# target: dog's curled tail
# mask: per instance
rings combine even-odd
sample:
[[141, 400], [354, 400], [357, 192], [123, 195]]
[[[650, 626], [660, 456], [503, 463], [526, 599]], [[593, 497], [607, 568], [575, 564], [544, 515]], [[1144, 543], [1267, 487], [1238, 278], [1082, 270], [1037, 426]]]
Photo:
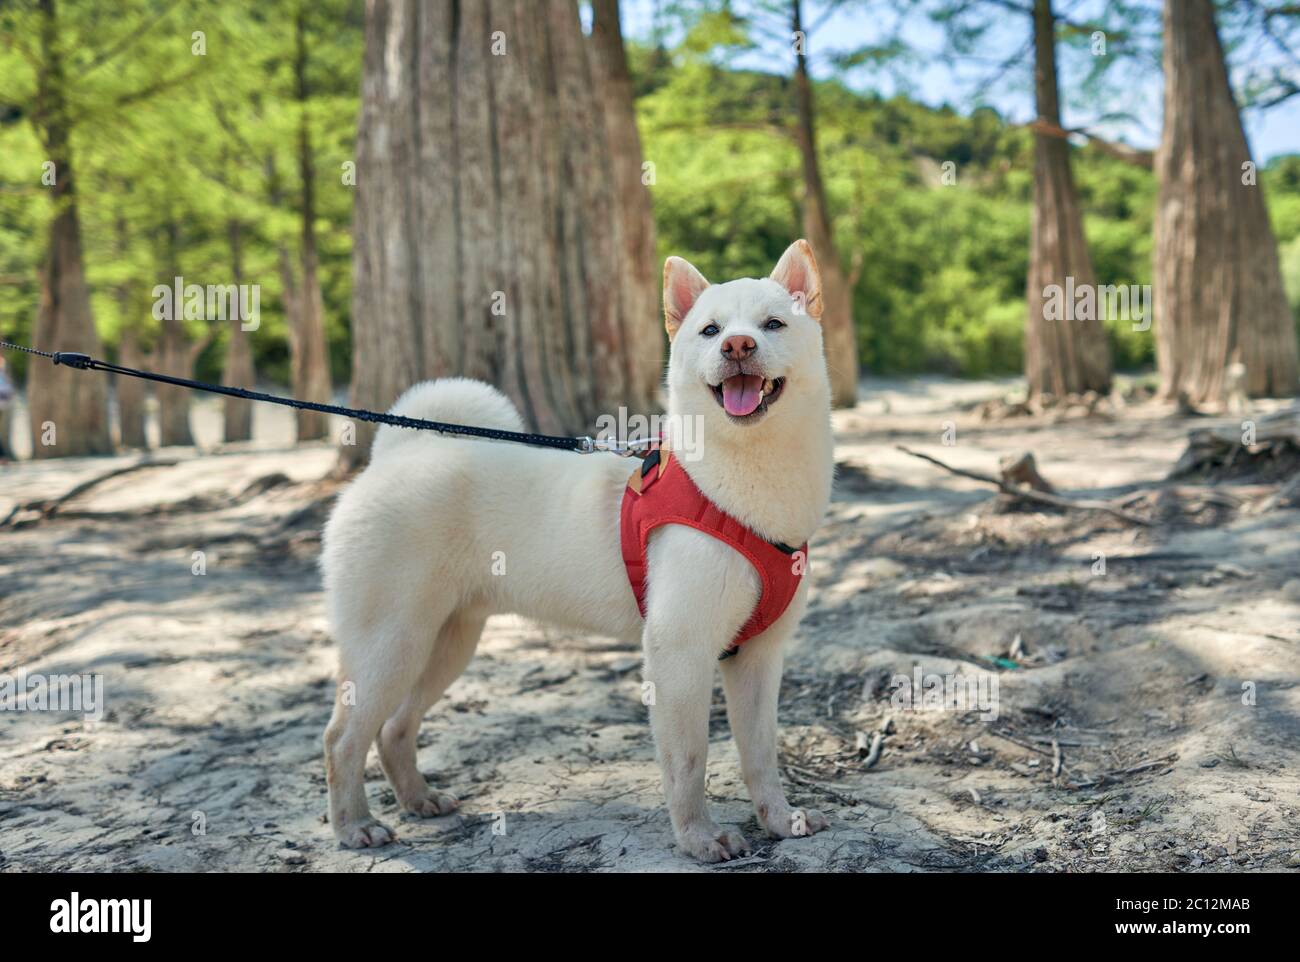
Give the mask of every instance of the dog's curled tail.
[[[447, 378], [422, 382], [411, 387], [399, 397], [390, 410], [391, 414], [440, 422], [515, 431], [525, 431], [523, 420], [510, 400], [496, 388], [481, 381], [465, 378]], [[383, 424], [377, 431], [371, 453], [372, 460], [376, 460], [395, 447], [415, 438], [440, 436], [434, 433]]]

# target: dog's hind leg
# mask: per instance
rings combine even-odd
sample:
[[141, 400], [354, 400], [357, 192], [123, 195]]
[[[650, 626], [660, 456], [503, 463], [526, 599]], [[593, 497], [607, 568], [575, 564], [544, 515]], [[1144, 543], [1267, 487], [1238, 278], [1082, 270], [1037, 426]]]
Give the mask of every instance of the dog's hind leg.
[[418, 676], [428, 661], [434, 640], [426, 626], [432, 624], [437, 632], [450, 611], [413, 610], [388, 614], [365, 638], [352, 631], [345, 632], [338, 638], [340, 649], [340, 674], [333, 715], [325, 733], [325, 756], [331, 826], [340, 844], [351, 849], [384, 845], [396, 838], [394, 831], [373, 818], [366, 799], [364, 772], [369, 745], [375, 741], [385, 720], [392, 715], [410, 692], [409, 678]]
[[486, 613], [476, 608], [465, 608], [454, 613], [441, 628], [428, 661], [418, 679], [401, 704], [382, 726], [378, 742], [381, 763], [402, 808], [416, 816], [433, 817], [450, 814], [460, 804], [455, 796], [432, 788], [417, 766], [417, 738], [421, 721], [427, 711], [465, 669], [473, 655], [485, 623]]

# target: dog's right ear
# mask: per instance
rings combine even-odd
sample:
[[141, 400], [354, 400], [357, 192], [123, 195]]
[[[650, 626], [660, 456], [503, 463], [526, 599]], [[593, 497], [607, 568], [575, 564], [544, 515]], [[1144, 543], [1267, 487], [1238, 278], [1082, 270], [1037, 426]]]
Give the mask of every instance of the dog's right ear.
[[697, 269], [684, 259], [671, 255], [665, 262], [663, 280], [663, 291], [665, 326], [670, 339], [674, 338], [682, 322], [709, 283]]

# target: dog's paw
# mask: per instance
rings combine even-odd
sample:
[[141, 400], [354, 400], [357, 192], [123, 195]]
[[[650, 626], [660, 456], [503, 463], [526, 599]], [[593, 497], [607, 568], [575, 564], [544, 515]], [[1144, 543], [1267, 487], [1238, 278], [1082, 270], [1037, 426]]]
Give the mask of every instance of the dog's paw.
[[434, 818], [451, 814], [460, 806], [459, 800], [455, 795], [430, 788], [425, 795], [409, 803], [403, 801], [403, 807], [409, 814], [421, 818]]
[[828, 828], [830, 822], [822, 813], [809, 809], [793, 809], [787, 807], [779, 811], [775, 811], [764, 814], [760, 812], [760, 821], [770, 837], [778, 838], [807, 837]]
[[381, 847], [395, 841], [397, 837], [394, 831], [372, 818], [351, 824], [337, 826], [335, 834], [341, 846], [350, 849]]
[[713, 863], [729, 860], [734, 857], [752, 853], [749, 844], [741, 833], [733, 826], [719, 826], [709, 821], [685, 828], [677, 837], [678, 846], [688, 855], [702, 862]]

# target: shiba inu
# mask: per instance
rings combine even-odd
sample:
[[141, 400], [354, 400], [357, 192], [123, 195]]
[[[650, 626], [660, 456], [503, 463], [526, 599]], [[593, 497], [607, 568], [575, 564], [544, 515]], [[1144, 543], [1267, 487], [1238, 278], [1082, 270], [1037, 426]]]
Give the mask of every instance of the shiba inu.
[[[700, 442], [690, 458], [673, 459], [671, 435], [662, 454], [628, 480], [635, 463], [607, 454], [589, 455], [381, 427], [368, 466], [340, 497], [325, 530], [322, 563], [330, 624], [340, 655], [338, 696], [324, 739], [331, 826], [342, 846], [384, 846], [396, 836], [369, 811], [363, 782], [367, 750], [373, 741], [401, 808], [417, 816], [438, 817], [456, 809], [456, 797], [428, 785], [416, 764], [416, 739], [422, 717], [467, 666], [489, 615], [512, 613], [597, 634], [641, 640], [645, 680], [654, 688], [650, 716], [672, 827], [681, 851], [706, 862], [726, 860], [750, 850], [739, 831], [713, 822], [704, 799], [709, 713], [715, 667], [719, 665], [745, 782], [762, 828], [776, 838], [812, 834], [828, 826], [824, 816], [789, 804], [779, 778], [777, 706], [784, 648], [806, 606], [807, 582], [786, 580], [771, 550], [760, 559], [743, 544], [775, 546], [796, 564], [829, 504], [833, 467], [829, 385], [822, 343], [820, 277], [810, 246], [801, 239], [786, 250], [770, 276], [711, 285], [689, 262], [670, 256], [664, 268], [664, 312], [671, 348], [667, 374], [668, 424], [694, 418]], [[506, 397], [489, 385], [461, 378], [416, 384], [395, 403], [394, 414], [522, 432], [524, 422]], [[623, 509], [665, 470], [686, 472], [674, 478], [679, 498], [696, 498], [731, 534], [685, 519], [643, 524], [629, 541]], [[505, 557], [507, 574], [493, 573], [495, 557]]]

